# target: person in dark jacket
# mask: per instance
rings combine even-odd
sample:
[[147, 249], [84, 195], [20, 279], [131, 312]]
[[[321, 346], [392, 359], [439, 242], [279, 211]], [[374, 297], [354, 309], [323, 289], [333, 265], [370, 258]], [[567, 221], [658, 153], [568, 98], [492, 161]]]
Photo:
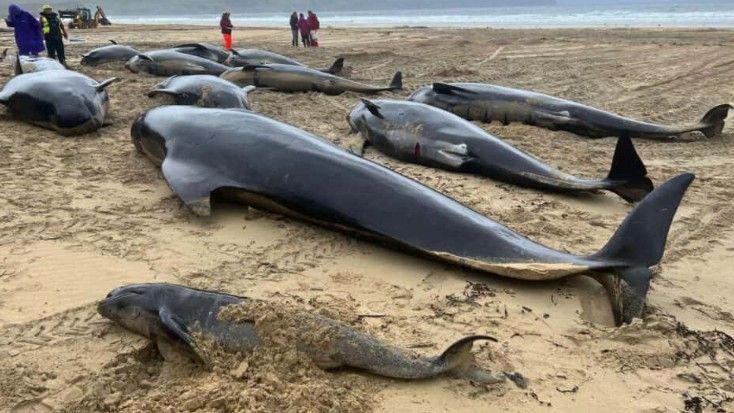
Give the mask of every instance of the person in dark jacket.
[[233, 26], [230, 19], [230, 12], [224, 12], [221, 18], [220, 23], [221, 32], [223, 36], [224, 42], [224, 49], [229, 51], [232, 50], [232, 32]]
[[310, 47], [318, 47], [318, 31], [320, 28], [320, 22], [316, 14], [309, 10], [307, 19], [309, 23], [311, 31], [310, 34]]
[[44, 46], [41, 25], [32, 14], [22, 9], [18, 6], [14, 4], [10, 4], [8, 8], [9, 15], [5, 20], [8, 27], [14, 28], [15, 39], [19, 55], [37, 55], [45, 49]]
[[39, 19], [46, 44], [46, 48], [48, 52], [48, 56], [53, 59], [57, 59], [62, 65], [66, 66], [65, 53], [63, 39], [68, 39], [68, 35], [62, 22], [57, 13], [55, 13], [50, 5], [44, 5]]
[[298, 14], [295, 10], [291, 15], [290, 20], [290, 26], [292, 33], [292, 46], [297, 47], [298, 47], [299, 43], [299, 29], [298, 25], [299, 21]]
[[303, 13], [301, 13], [299, 18], [298, 25], [304, 47], [310, 47], [310, 33], [311, 29], [309, 24]]

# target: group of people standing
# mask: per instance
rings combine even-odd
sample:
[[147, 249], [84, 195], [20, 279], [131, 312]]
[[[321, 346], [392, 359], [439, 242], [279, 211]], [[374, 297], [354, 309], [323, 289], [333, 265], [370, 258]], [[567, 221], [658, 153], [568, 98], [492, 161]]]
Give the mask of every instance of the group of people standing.
[[[320, 28], [320, 22], [317, 15], [309, 9], [307, 17], [303, 13], [293, 12], [290, 18], [290, 26], [292, 33], [292, 46], [299, 47], [299, 34], [304, 47], [318, 47], [318, 31]], [[230, 18], [230, 12], [224, 12], [221, 17], [220, 22], [220, 27], [223, 38], [224, 50], [232, 50], [232, 31], [234, 27]]]
[[63, 39], [68, 39], [68, 34], [60, 18], [50, 5], [43, 6], [38, 19], [29, 12], [14, 4], [10, 4], [8, 10], [9, 15], [5, 20], [8, 27], [14, 28], [14, 33], [19, 55], [30, 56], [37, 56], [46, 49], [50, 58], [57, 59], [66, 67], [65, 53]]
[[303, 13], [298, 14], [295, 10], [290, 17], [290, 25], [292, 33], [292, 46], [297, 47], [299, 46], [299, 33], [304, 47], [318, 47], [318, 31], [320, 28], [320, 23], [316, 14], [309, 10], [307, 18]]

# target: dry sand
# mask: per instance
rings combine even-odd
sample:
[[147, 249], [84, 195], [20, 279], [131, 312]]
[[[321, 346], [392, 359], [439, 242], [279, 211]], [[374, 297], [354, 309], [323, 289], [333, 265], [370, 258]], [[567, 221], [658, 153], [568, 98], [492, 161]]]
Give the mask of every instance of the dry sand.
[[[217, 205], [211, 218], [194, 218], [169, 190], [156, 167], [133, 150], [128, 128], [135, 117], [162, 102], [147, 99], [144, 93], [160, 79], [131, 74], [119, 67], [80, 70], [96, 78], [121, 77], [124, 81], [110, 86], [112, 126], [84, 137], [66, 138], [3, 117], [0, 133], [0, 410], [13, 412], [155, 410], [244, 411], [257, 408], [258, 394], [282, 394], [292, 411], [326, 410], [319, 397], [338, 399], [332, 410], [373, 409], [380, 411], [560, 411], [726, 411], [734, 409], [734, 342], [734, 269], [734, 129], [727, 127], [720, 138], [687, 142], [635, 142], [656, 184], [686, 170], [698, 174], [673, 225], [666, 253], [649, 293], [646, 319], [618, 329], [610, 327], [611, 316], [604, 291], [587, 277], [540, 283], [514, 281], [406, 255], [312, 225], [234, 205]], [[667, 123], [694, 123], [713, 105], [730, 101], [734, 92], [734, 32], [707, 30], [562, 30], [324, 29], [321, 34], [323, 47], [316, 50], [290, 49], [288, 30], [252, 29], [236, 31], [237, 46], [269, 48], [320, 67], [344, 55], [354, 78], [383, 85], [398, 68], [405, 73], [405, 97], [415, 88], [435, 80], [491, 82], [551, 93], [635, 117]], [[500, 343], [477, 347], [478, 362], [496, 371], [519, 371], [531, 381], [526, 390], [510, 384], [480, 388], [460, 380], [444, 378], [419, 383], [382, 379], [349, 372], [315, 374], [308, 365], [293, 385], [273, 368], [263, 380], [242, 379], [252, 366], [269, 369], [262, 361], [212, 371], [165, 362], [145, 342], [96, 315], [95, 303], [113, 287], [129, 282], [169, 281], [275, 301], [288, 300], [308, 308], [381, 316], [353, 319], [354, 324], [390, 343], [424, 354], [437, 354], [457, 338], [470, 333], [495, 335]], [[397, 162], [370, 150], [365, 156], [418, 180], [545, 244], [577, 253], [589, 253], [601, 247], [631, 208], [613, 195], [562, 196]], [[594, 141], [519, 125], [482, 125], [512, 143], [569, 172], [595, 177], [607, 174], [615, 142], [610, 139]], [[358, 98], [353, 94], [331, 97], [313, 93], [293, 95], [259, 91], [251, 95], [255, 110], [345, 145], [349, 136], [344, 116]], [[218, 41], [218, 31], [209, 28], [116, 26], [110, 29], [72, 33], [86, 41], [68, 48], [71, 64], [76, 67], [80, 53], [111, 39], [147, 50], [189, 41]], [[1, 33], [5, 46], [13, 42], [7, 33]], [[2, 69], [3, 82], [9, 77], [9, 68]]]

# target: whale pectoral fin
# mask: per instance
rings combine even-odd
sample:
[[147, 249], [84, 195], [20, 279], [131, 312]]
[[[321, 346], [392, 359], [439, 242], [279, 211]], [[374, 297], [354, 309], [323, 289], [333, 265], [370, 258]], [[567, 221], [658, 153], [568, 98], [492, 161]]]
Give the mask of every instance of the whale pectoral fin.
[[206, 68], [202, 66], [196, 64], [194, 63], [188, 62], [183, 65], [183, 68], [189, 71], [203, 74], [207, 72]]
[[211, 192], [218, 187], [212, 176], [208, 171], [193, 165], [188, 164], [173, 158], [169, 154], [163, 162], [161, 167], [164, 177], [171, 188], [191, 210], [195, 214], [201, 216], [211, 216], [210, 197]]
[[567, 111], [554, 112], [544, 111], [538, 111], [534, 113], [537, 122], [547, 125], [551, 126], [556, 125], [562, 125], [566, 126], [575, 125], [580, 125], [581, 123], [579, 120], [571, 116], [571, 114]]
[[443, 141], [432, 141], [430, 147], [425, 147], [417, 144], [415, 149], [416, 155], [433, 161], [452, 169], [459, 169], [469, 162], [476, 159], [470, 155], [466, 144], [454, 144]]
[[184, 345], [186, 349], [190, 350], [193, 356], [200, 361], [205, 361], [194, 339], [191, 335], [187, 327], [180, 318], [164, 307], [159, 310], [159, 316], [161, 324], [169, 338], [173, 339], [174, 341]]

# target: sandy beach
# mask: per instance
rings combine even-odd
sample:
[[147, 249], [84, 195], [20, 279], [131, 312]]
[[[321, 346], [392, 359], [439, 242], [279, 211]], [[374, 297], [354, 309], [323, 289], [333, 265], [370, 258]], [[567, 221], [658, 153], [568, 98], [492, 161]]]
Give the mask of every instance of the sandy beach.
[[[136, 117], [166, 100], [146, 98], [146, 92], [163, 79], [130, 73], [120, 65], [92, 68], [78, 66], [81, 53], [112, 40], [146, 50], [197, 41], [220, 42], [217, 28], [170, 26], [117, 26], [71, 33], [84, 41], [66, 47], [72, 67], [99, 80], [117, 76], [123, 80], [109, 87], [113, 125], [81, 137], [68, 138], [10, 119], [3, 109], [0, 133], [0, 412], [192, 411], [567, 412], [721, 412], [734, 410], [734, 128], [728, 124], [720, 137], [673, 142], [635, 140], [635, 145], [656, 186], [683, 171], [698, 175], [674, 220], [664, 257], [650, 288], [646, 318], [616, 329], [604, 289], [588, 277], [534, 283], [507, 279], [405, 254], [310, 224], [237, 205], [217, 204], [210, 218], [195, 218], [169, 189], [156, 166], [134, 150], [128, 129]], [[713, 106], [734, 101], [734, 30], [614, 29], [522, 30], [384, 28], [380, 29], [321, 29], [319, 49], [291, 49], [289, 30], [241, 29], [234, 34], [236, 47], [266, 48], [320, 68], [343, 56], [352, 79], [385, 85], [397, 69], [404, 72], [405, 91], [384, 97], [404, 98], [418, 87], [434, 81], [476, 81], [535, 90], [567, 98], [636, 118], [670, 124], [695, 123]], [[323, 372], [296, 356], [255, 355], [249, 360], [224, 358], [209, 371], [182, 360], [165, 362], [147, 342], [97, 315], [95, 303], [115, 287], [132, 282], [173, 282], [276, 302], [333, 315], [389, 343], [423, 355], [438, 355], [452, 342], [467, 334], [490, 334], [500, 341], [474, 346], [478, 363], [493, 371], [520, 371], [529, 381], [525, 390], [512, 383], [481, 387], [449, 376], [422, 382], [390, 380], [353, 371]], [[368, 148], [366, 157], [423, 183], [546, 245], [578, 254], [592, 253], [602, 247], [632, 207], [612, 194], [559, 195], [399, 162]], [[493, 124], [480, 126], [563, 171], [587, 177], [607, 176], [616, 140], [596, 140], [515, 124], [508, 126]], [[334, 96], [256, 91], [249, 96], [254, 110], [345, 146], [351, 136], [344, 117], [360, 97], [351, 93]], [[3, 85], [11, 76], [9, 64], [0, 67]], [[0, 33], [5, 48], [12, 44], [12, 33]]]

